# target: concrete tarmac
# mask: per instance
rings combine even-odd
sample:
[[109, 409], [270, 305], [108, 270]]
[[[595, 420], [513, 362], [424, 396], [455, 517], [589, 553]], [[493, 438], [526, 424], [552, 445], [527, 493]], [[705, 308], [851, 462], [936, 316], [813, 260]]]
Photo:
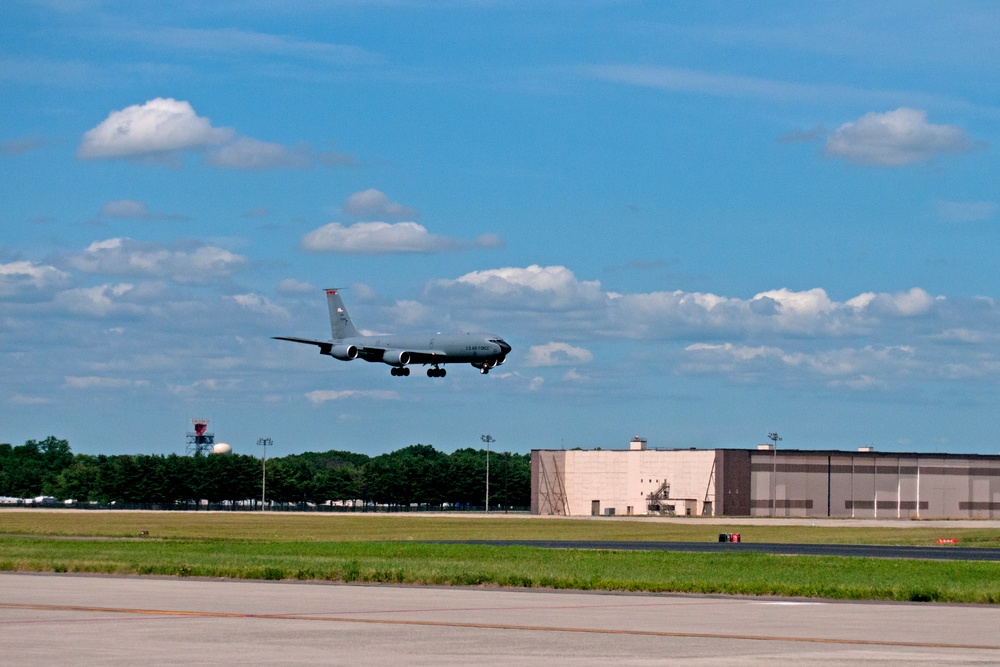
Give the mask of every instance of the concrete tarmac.
[[676, 661], [696, 665], [818, 664], [983, 665], [1000, 663], [1000, 607], [966, 605], [828, 602], [799, 600], [465, 588], [439, 588], [163, 578], [0, 573], [0, 662], [12, 665], [244, 665], [607, 665], [650, 665]]

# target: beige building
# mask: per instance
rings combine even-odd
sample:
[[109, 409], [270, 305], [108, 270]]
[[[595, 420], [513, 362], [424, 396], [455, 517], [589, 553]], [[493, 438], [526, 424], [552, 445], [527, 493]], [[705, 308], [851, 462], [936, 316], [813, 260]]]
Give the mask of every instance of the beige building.
[[628, 450], [532, 450], [532, 513], [547, 515], [645, 515], [796, 516], [872, 518], [1000, 518], [1000, 456], [877, 452], [865, 447], [858, 451], [780, 450], [764, 444], [755, 449], [649, 450], [644, 439], [634, 438]]

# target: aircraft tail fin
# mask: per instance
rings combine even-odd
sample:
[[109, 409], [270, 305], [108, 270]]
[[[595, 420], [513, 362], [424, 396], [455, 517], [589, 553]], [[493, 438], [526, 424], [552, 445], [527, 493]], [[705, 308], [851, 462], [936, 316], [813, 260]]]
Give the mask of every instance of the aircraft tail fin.
[[341, 297], [338, 289], [331, 288], [326, 290], [330, 318], [332, 338], [338, 340], [360, 336], [360, 334], [354, 326]]

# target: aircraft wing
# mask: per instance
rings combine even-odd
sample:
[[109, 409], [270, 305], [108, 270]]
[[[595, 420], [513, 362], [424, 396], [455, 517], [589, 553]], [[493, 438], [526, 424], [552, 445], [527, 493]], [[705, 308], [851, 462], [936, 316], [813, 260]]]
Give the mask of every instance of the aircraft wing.
[[332, 341], [321, 341], [317, 340], [293, 337], [271, 337], [274, 339], [314, 345], [320, 347], [320, 354], [325, 354], [329, 355], [333, 346]]
[[408, 350], [410, 357], [410, 363], [415, 364], [431, 364], [446, 363], [448, 360], [448, 355], [439, 350]]
[[359, 357], [368, 361], [381, 361], [387, 363], [395, 363], [388, 360], [406, 358], [405, 364], [414, 364], [419, 365], [447, 363], [448, 355], [439, 350], [415, 350], [391, 347], [379, 347], [367, 345], [359, 348]]

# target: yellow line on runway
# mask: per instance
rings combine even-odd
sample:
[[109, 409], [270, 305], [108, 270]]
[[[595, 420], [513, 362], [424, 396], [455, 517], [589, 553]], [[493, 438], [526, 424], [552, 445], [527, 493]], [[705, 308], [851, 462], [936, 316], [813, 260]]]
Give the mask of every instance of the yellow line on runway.
[[456, 628], [486, 629], [543, 632], [557, 632], [679, 638], [765, 641], [896, 647], [986, 650], [1000, 651], [1000, 645], [987, 645], [832, 638], [683, 632], [653, 631], [618, 629], [511, 625], [501, 624], [366, 618], [288, 614], [266, 614], [147, 609], [36, 604], [0, 603], [0, 609], [110, 613], [156, 616], [306, 621]]

